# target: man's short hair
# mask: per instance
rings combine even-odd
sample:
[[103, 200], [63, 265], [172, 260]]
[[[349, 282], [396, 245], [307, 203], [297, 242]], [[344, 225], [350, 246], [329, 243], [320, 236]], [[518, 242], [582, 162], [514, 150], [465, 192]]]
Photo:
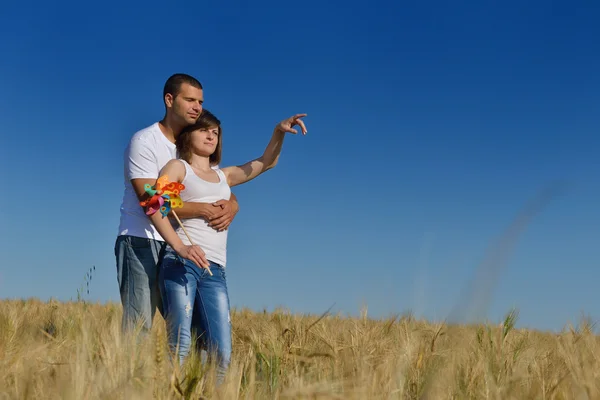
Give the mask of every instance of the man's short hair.
[[184, 82], [188, 84], [199, 89], [203, 89], [201, 83], [195, 78], [187, 74], [181, 73], [176, 73], [169, 77], [165, 83], [163, 91], [163, 100], [167, 93], [169, 93], [175, 98], [179, 94], [181, 86]]

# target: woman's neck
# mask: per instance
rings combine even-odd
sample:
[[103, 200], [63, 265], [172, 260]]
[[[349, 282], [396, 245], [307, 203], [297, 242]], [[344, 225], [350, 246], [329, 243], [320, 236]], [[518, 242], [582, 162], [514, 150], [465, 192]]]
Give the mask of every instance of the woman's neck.
[[210, 157], [197, 155], [198, 154], [192, 154], [192, 156], [189, 164], [194, 168], [204, 171], [209, 171], [211, 168], [210, 161]]

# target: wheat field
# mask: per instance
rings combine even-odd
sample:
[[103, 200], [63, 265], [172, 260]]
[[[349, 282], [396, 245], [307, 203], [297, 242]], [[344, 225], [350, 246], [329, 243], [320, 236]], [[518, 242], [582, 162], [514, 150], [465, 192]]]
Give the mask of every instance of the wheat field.
[[510, 311], [500, 324], [457, 326], [416, 320], [409, 315], [377, 320], [369, 318], [365, 310], [359, 319], [332, 315], [296, 315], [280, 309], [271, 313], [232, 309], [233, 338], [234, 344], [231, 368], [224, 384], [215, 387], [214, 368], [199, 361], [201, 355], [194, 353], [181, 368], [170, 362], [163, 319], [157, 314], [152, 331], [147, 334], [121, 335], [121, 304], [92, 304], [82, 301], [65, 302], [30, 300], [0, 300], [0, 399], [345, 399], [600, 399], [600, 346], [589, 322], [577, 327], [568, 327], [558, 334], [515, 329], [516, 314]]

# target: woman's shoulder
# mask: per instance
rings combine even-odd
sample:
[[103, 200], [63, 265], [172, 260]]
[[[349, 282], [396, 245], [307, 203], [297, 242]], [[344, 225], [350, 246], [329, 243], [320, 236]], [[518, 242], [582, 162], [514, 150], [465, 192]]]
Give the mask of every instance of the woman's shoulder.
[[171, 176], [176, 180], [183, 179], [186, 175], [186, 168], [183, 160], [175, 158], [168, 161], [161, 170], [161, 174], [167, 174]]
[[214, 165], [210, 167], [220, 176], [220, 177], [226, 181], [227, 179], [227, 177], [223, 169], [221, 169], [219, 165]]
[[220, 175], [224, 175], [225, 174], [223, 169], [218, 165], [214, 165], [210, 167], [216, 172], [216, 173]]
[[175, 168], [184, 169], [186, 164], [185, 160], [177, 158], [176, 158], [169, 160], [165, 165], [165, 167], [170, 166], [168, 167]]

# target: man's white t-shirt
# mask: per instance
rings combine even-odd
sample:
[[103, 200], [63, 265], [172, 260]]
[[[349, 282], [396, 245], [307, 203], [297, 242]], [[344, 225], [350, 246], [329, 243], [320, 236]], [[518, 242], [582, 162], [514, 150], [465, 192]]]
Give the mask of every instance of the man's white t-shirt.
[[164, 241], [140, 205], [130, 180], [135, 179], [157, 179], [160, 171], [168, 161], [176, 157], [177, 153], [175, 144], [169, 141], [162, 132], [157, 122], [133, 134], [124, 154], [124, 184], [125, 188], [120, 211], [120, 218], [119, 235], [128, 235]]

